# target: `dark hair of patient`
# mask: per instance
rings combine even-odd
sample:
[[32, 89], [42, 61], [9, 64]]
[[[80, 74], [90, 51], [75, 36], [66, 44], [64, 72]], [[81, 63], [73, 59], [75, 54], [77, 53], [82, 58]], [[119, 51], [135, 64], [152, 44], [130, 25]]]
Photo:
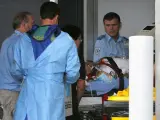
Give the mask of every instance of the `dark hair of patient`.
[[66, 32], [75, 40], [77, 40], [80, 35], [82, 36], [82, 32], [80, 28], [76, 26], [72, 25], [67, 25], [63, 27], [62, 30], [62, 31]]

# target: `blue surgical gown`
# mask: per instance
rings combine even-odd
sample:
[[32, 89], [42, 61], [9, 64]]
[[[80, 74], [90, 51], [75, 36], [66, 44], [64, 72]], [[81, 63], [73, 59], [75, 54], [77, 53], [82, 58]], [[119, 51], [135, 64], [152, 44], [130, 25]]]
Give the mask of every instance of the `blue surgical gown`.
[[[14, 120], [25, 120], [27, 117], [27, 120], [65, 120], [65, 116], [64, 93], [64, 83], [74, 83], [78, 79], [80, 66], [77, 50], [75, 43], [67, 33], [61, 32], [61, 34], [43, 51], [39, 57], [35, 60], [32, 46], [31, 41], [27, 35], [23, 36], [20, 41], [16, 45], [14, 50], [15, 52], [14, 57], [14, 61], [12, 69], [12, 73], [19, 75], [23, 74], [24, 78], [24, 82], [23, 82], [21, 91], [17, 102], [14, 116]], [[64, 73], [65, 75], [65, 82], [64, 79]]]

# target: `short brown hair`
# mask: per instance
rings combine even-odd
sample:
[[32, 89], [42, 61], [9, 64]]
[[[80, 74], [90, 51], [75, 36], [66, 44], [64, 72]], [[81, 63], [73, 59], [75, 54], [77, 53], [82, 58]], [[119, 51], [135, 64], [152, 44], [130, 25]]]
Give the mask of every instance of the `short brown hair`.
[[46, 18], [50, 19], [53, 19], [55, 16], [60, 14], [60, 10], [58, 4], [54, 2], [48, 1], [49, 2], [45, 2], [41, 5], [40, 10], [40, 15], [42, 19], [48, 19]]
[[28, 18], [29, 15], [33, 15], [29, 12], [25, 12], [27, 11], [23, 12], [19, 12], [14, 18], [12, 24], [13, 29], [15, 29], [19, 28], [22, 22], [28, 23], [27, 22], [29, 21]]
[[120, 24], [121, 22], [120, 16], [116, 13], [114, 12], [110, 12], [106, 14], [103, 19], [103, 23], [105, 20], [109, 20], [109, 21], [113, 19], [117, 19]]

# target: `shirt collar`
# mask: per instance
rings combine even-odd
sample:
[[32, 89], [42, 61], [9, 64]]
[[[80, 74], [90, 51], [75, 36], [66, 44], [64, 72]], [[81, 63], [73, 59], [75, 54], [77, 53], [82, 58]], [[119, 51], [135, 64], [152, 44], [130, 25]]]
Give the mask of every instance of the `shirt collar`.
[[24, 35], [26, 33], [23, 33], [17, 30], [13, 31], [18, 35]]
[[29, 37], [28, 37], [27, 33], [23, 32], [25, 33], [23, 33], [17, 30], [13, 31], [15, 32], [15, 34], [19, 35], [23, 35], [23, 39], [28, 40], [30, 43], [31, 41]]
[[[113, 38], [106, 33], [106, 38], [109, 40], [107, 41], [115, 40]], [[120, 36], [119, 35], [117, 42], [118, 42], [122, 41], [122, 37]]]
[[111, 36], [109, 36], [106, 32], [106, 37], [108, 41], [111, 41], [112, 40]]

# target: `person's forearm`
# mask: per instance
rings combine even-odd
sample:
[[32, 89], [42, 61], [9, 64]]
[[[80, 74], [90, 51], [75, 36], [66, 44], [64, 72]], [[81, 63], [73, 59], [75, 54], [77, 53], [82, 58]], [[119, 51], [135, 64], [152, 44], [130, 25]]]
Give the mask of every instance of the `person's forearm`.
[[78, 105], [84, 93], [84, 88], [83, 90], [81, 89], [77, 89], [77, 95]]
[[78, 80], [77, 87], [77, 95], [78, 105], [84, 93], [85, 89], [85, 80], [80, 80], [82, 79]]

